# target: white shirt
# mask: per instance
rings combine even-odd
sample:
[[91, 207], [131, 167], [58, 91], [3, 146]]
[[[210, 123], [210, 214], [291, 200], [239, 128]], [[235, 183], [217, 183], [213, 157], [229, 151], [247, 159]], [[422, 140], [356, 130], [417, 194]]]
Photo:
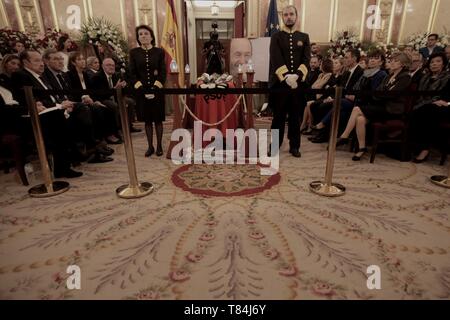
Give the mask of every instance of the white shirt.
[[19, 103], [13, 99], [13, 95], [12, 95], [11, 91], [1, 86], [0, 87], [0, 94], [2, 97], [5, 103], [5, 105], [19, 105]]
[[68, 72], [68, 66], [69, 58], [68, 54], [67, 54], [64, 52], [60, 51], [61, 54], [64, 59], [64, 65], [63, 72]]

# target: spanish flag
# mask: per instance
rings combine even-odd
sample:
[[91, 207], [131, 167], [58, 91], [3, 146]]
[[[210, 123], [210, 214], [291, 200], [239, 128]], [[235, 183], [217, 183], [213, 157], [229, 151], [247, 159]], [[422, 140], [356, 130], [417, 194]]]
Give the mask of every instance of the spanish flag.
[[183, 51], [181, 33], [179, 27], [177, 23], [177, 19], [174, 5], [173, 0], [167, 0], [166, 11], [166, 17], [164, 25], [161, 43], [161, 47], [166, 51], [166, 62], [167, 72], [170, 73], [170, 64], [173, 59], [175, 60], [178, 66], [179, 76], [179, 84], [182, 88], [184, 81], [184, 66]]

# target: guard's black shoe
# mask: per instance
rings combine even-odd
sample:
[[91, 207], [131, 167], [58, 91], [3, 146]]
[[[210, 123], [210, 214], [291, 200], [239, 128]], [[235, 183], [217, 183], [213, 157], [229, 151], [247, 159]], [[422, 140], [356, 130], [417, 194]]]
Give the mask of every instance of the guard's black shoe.
[[301, 157], [301, 153], [300, 153], [299, 149], [293, 148], [292, 147], [289, 151], [293, 156], [299, 158]]

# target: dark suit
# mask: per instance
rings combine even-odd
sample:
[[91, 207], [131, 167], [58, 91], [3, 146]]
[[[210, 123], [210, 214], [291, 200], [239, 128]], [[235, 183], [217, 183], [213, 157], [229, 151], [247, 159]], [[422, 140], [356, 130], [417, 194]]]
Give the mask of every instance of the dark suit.
[[439, 46], [435, 46], [431, 54], [429, 53], [429, 51], [428, 47], [424, 47], [419, 49], [419, 53], [426, 59], [428, 59], [430, 55], [432, 54], [440, 52], [444, 52], [445, 50], [444, 48]]
[[[308, 34], [287, 29], [284, 29], [273, 34], [271, 38], [270, 45], [269, 87], [274, 89], [281, 88], [290, 88], [286, 82], [286, 76], [289, 74], [296, 74], [300, 77], [297, 82], [300, 86], [306, 87], [305, 81], [308, 74], [308, 69], [311, 52], [310, 42]], [[284, 137], [284, 132], [286, 117], [288, 115], [288, 137], [291, 150], [300, 148], [300, 118], [306, 103], [306, 97], [298, 90], [292, 90], [292, 93], [272, 94], [270, 98], [274, 115], [271, 128], [279, 130], [279, 146], [281, 147]]]
[[[89, 107], [81, 102], [81, 94], [59, 94], [55, 95], [59, 104], [66, 100], [74, 102], [74, 108], [68, 120], [69, 129], [73, 142], [85, 144], [88, 149], [93, 147], [96, 145], [95, 140], [93, 115]], [[44, 77], [54, 90], [64, 90], [77, 89], [82, 90], [81, 81], [78, 88], [73, 88], [69, 78], [68, 74], [60, 72], [58, 78], [50, 69], [46, 67], [44, 73]]]
[[[70, 90], [69, 81], [65, 73], [62, 72], [58, 74], [60, 74], [62, 81], [59, 79], [57, 79], [55, 75], [49, 68], [45, 67], [44, 73], [43, 76], [45, 80], [45, 81], [52, 87], [48, 89], [61, 90]], [[81, 101], [80, 100], [76, 100], [72, 97], [62, 93], [60, 94], [54, 94], [55, 98], [59, 101], [57, 102], [60, 103], [65, 100], [77, 101]]]
[[[95, 93], [92, 97], [93, 100], [98, 101], [105, 105], [114, 113], [115, 123], [115, 128], [121, 128], [120, 112], [119, 111], [117, 102], [115, 94]], [[93, 76], [91, 80], [92, 88], [94, 90], [103, 91], [111, 89], [109, 85], [108, 79], [104, 71], [101, 70]], [[114, 73], [112, 77], [113, 86], [115, 86], [119, 79], [118, 74]]]
[[[57, 110], [40, 115], [39, 117], [45, 142], [47, 148], [52, 151], [54, 160], [54, 171], [56, 175], [63, 173], [70, 169], [70, 163], [71, 161], [70, 152], [73, 147], [70, 138], [67, 119], [65, 118], [63, 110]], [[35, 89], [40, 90], [35, 92], [35, 100], [42, 102], [46, 108], [55, 106], [54, 97], [47, 93], [41, 83], [28, 71], [24, 69], [13, 74], [12, 77], [12, 81], [14, 88], [14, 98], [22, 105], [26, 105], [25, 96], [23, 90], [23, 86], [31, 86]], [[44, 82], [46, 86], [48, 85]]]
[[[351, 74], [350, 70], [346, 71], [338, 81], [337, 85], [342, 86], [347, 90], [351, 90], [359, 80], [363, 74], [363, 69], [358, 65], [355, 69], [353, 73]], [[333, 102], [327, 103], [323, 103], [322, 101], [314, 102], [311, 107], [311, 111], [314, 119], [314, 124], [320, 122], [330, 111], [333, 107]]]
[[[100, 107], [102, 106], [91, 105], [89, 108], [91, 112], [92, 121], [93, 123], [94, 135], [97, 139], [102, 140], [107, 137], [116, 133], [118, 129], [116, 124], [115, 115], [115, 111], [110, 108]], [[81, 80], [76, 70], [69, 70], [66, 74], [67, 78], [69, 81], [69, 86], [74, 90], [83, 90]], [[87, 90], [93, 89], [93, 84], [86, 71], [83, 71], [83, 76], [85, 83]], [[80, 94], [76, 95], [72, 95], [78, 100], [76, 101], [81, 101], [83, 95]]]
[[[117, 101], [115, 94], [114, 95], [104, 94], [99, 93], [92, 96], [93, 99], [99, 101], [105, 105], [113, 111], [115, 116], [116, 122], [116, 127], [121, 128], [120, 114], [119, 111]], [[107, 76], [103, 70], [99, 70], [92, 78], [90, 82], [93, 90], [109, 90], [110, 88]], [[134, 106], [135, 102], [131, 99], [127, 98], [125, 100], [128, 107], [127, 111], [130, 127], [131, 125]], [[124, 80], [118, 73], [112, 74], [112, 81], [114, 87], [120, 79]]]
[[[101, 70], [94, 75], [91, 80], [92, 88], [92, 89], [97, 90], [109, 90], [110, 88], [107, 77], [104, 71], [102, 70]], [[92, 98], [99, 101], [111, 100], [115, 99], [114, 95], [98, 93], [99, 94], [96, 93]], [[112, 77], [113, 86], [115, 86], [119, 79], [118, 73], [114, 73]]]
[[[55, 106], [57, 100], [55, 96], [50, 95], [38, 80], [27, 70], [23, 69], [13, 74], [11, 79], [13, 84], [13, 94], [16, 100], [22, 105], [27, 105], [24, 92], [23, 87], [27, 86], [31, 86], [35, 89], [38, 89], [34, 93], [35, 100], [40, 102], [47, 108]], [[43, 76], [41, 79], [49, 90], [51, 87], [50, 85]]]

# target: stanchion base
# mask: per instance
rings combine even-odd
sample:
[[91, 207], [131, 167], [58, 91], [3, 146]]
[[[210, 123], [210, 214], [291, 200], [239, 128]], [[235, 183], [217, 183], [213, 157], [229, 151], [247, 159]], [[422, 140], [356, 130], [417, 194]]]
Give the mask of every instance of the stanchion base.
[[30, 197], [39, 198], [43, 198], [55, 196], [63, 193], [69, 190], [70, 186], [71, 185], [67, 182], [61, 181], [54, 181], [49, 189], [45, 184], [43, 184], [35, 186], [28, 191]]
[[442, 186], [440, 187], [450, 188], [450, 181], [449, 177], [443, 176], [433, 176], [429, 179], [431, 179], [431, 181], [437, 185]]
[[120, 187], [116, 190], [116, 194], [121, 198], [128, 199], [134, 199], [144, 197], [152, 193], [154, 188], [152, 184], [147, 182], [141, 182], [138, 187], [132, 187], [129, 185], [124, 185]]
[[342, 185], [340, 184], [334, 183], [330, 186], [325, 184], [325, 182], [319, 181], [315, 181], [310, 183], [310, 190], [314, 193], [318, 194], [319, 195], [330, 197], [336, 197], [344, 195], [345, 193], [346, 188]]

